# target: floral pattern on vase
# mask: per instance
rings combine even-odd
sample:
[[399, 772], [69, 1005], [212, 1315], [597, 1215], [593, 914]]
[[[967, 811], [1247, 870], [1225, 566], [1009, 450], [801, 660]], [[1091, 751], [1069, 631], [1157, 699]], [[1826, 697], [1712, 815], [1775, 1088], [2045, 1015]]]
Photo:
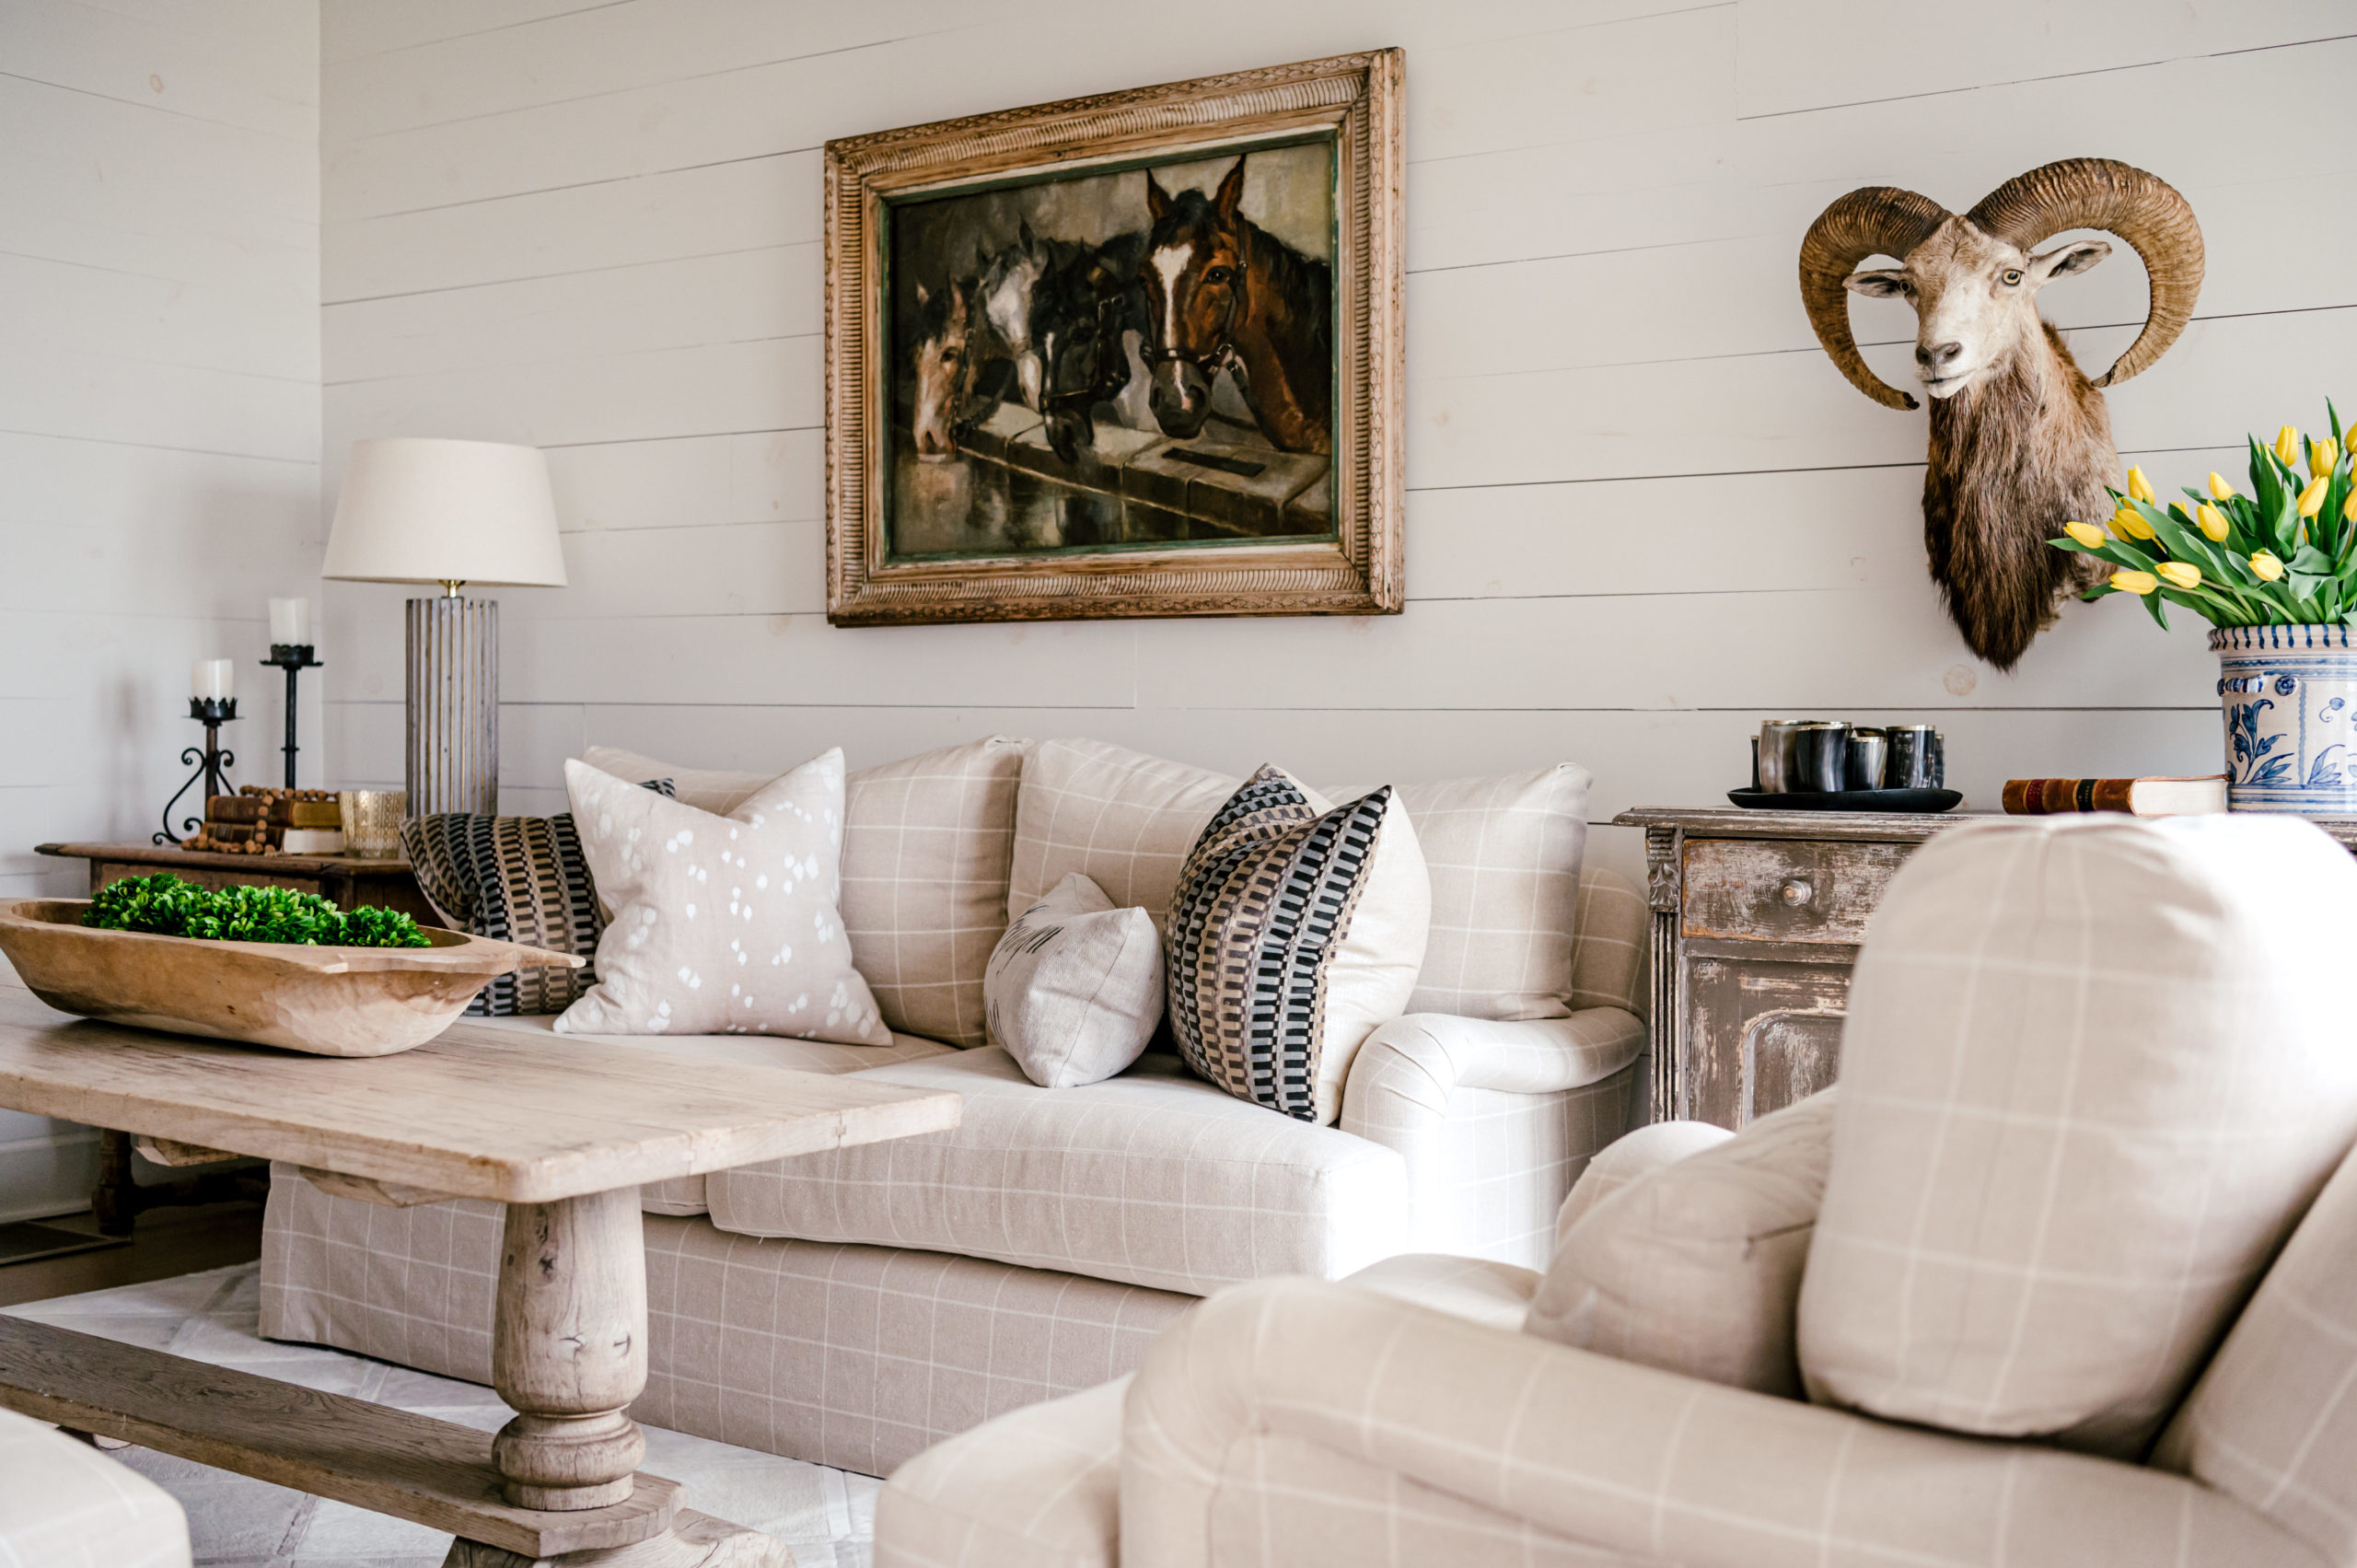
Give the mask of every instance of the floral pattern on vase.
[[2223, 710], [2225, 763], [2230, 809], [2322, 816], [2357, 816], [2357, 637], [2344, 625], [2260, 625], [2220, 627], [2210, 633], [2210, 645], [2222, 663], [2217, 690]]

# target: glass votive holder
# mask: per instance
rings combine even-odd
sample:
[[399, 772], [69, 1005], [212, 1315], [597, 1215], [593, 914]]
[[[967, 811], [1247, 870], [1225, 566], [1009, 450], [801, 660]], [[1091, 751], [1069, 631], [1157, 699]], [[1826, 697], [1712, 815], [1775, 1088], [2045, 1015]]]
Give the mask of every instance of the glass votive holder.
[[355, 790], [338, 793], [347, 854], [383, 858], [397, 855], [401, 850], [400, 829], [406, 813], [406, 791]]

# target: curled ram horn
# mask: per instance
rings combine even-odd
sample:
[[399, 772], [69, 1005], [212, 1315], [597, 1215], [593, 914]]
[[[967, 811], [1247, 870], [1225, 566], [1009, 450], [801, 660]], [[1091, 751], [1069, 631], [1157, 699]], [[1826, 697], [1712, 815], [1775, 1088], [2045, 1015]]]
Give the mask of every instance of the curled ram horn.
[[1843, 281], [1861, 261], [1878, 253], [1902, 260], [1952, 215], [1943, 206], [1916, 192], [1887, 186], [1856, 190], [1837, 200], [1811, 225], [1799, 253], [1799, 281], [1805, 307], [1819, 343], [1846, 377], [1864, 394], [1891, 408], [1910, 410], [1918, 407], [1916, 398], [1883, 381], [1866, 366], [1857, 347], [1848, 314], [1848, 296]]
[[2141, 334], [2109, 371], [2094, 380], [2098, 388], [2119, 383], [2146, 369], [2172, 345], [2189, 322], [2205, 273], [2205, 247], [2199, 225], [2186, 199], [2158, 177], [2114, 159], [2084, 157], [2056, 161], [2007, 180], [1965, 215], [1976, 226], [2029, 250], [2058, 233], [2075, 228], [2097, 229], [2118, 235], [2138, 251], [2150, 280], [2150, 310]]

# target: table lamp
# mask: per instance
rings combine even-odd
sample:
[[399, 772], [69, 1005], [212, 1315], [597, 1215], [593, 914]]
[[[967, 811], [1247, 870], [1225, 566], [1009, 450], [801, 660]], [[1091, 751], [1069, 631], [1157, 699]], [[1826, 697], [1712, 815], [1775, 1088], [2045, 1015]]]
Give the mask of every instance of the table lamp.
[[497, 602], [460, 597], [465, 585], [563, 587], [566, 577], [544, 457], [536, 447], [452, 439], [388, 438], [354, 442], [333, 523], [322, 575], [329, 579], [442, 585], [443, 595], [406, 602], [406, 788], [412, 816], [448, 812], [495, 814], [497, 807]]

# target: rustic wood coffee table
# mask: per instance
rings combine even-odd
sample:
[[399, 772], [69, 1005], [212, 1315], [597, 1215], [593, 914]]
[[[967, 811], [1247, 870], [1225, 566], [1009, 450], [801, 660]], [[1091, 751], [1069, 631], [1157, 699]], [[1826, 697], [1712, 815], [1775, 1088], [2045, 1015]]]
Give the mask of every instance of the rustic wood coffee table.
[[516, 1568], [552, 1558], [605, 1568], [788, 1568], [792, 1557], [773, 1539], [678, 1508], [676, 1482], [637, 1471], [644, 1439], [625, 1411], [646, 1384], [648, 1319], [638, 1184], [956, 1126], [959, 1097], [784, 1070], [708, 1063], [663, 1052], [460, 1026], [408, 1053], [368, 1059], [319, 1058], [74, 1019], [42, 1005], [0, 964], [0, 1107], [130, 1130], [168, 1158], [266, 1157], [295, 1162], [329, 1191], [399, 1206], [467, 1196], [506, 1204], [493, 1340], [493, 1388], [519, 1413], [495, 1434], [22, 1320], [0, 1318], [0, 1406], [453, 1532], [449, 1568]]

